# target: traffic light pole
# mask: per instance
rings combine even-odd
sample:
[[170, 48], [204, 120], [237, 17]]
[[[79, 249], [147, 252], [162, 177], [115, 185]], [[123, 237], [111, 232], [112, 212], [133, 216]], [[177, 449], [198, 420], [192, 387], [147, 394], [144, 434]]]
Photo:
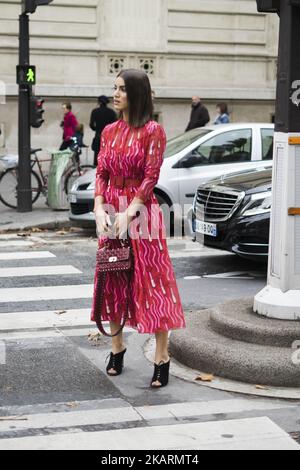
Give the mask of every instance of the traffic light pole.
[[[31, 169], [30, 154], [31, 147], [30, 116], [29, 112], [31, 88], [31, 86], [22, 84], [24, 85], [19, 85], [19, 96], [18, 139], [19, 158], [18, 171], [18, 212], [23, 213], [32, 211]], [[20, 29], [19, 36], [19, 65], [30, 65], [29, 40], [29, 18], [27, 14], [24, 13], [19, 16], [19, 25]]]
[[[280, 31], [275, 132], [274, 145], [273, 192], [269, 262], [268, 275], [268, 286], [256, 296], [254, 308], [255, 312], [268, 317], [289, 320], [300, 320], [300, 47], [299, 42], [300, 20], [300, 0], [273, 0], [274, 5], [278, 5], [280, 12]], [[262, 6], [262, 11], [268, 11], [268, 5], [272, 4], [271, 0], [259, 2]]]

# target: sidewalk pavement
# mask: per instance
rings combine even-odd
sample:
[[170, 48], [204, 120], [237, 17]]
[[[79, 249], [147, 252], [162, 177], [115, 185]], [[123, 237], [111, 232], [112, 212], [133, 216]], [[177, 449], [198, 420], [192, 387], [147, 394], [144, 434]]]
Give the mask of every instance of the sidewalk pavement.
[[34, 228], [47, 229], [51, 230], [56, 229], [66, 228], [71, 226], [68, 215], [69, 211], [54, 211], [47, 206], [45, 198], [41, 198], [33, 207], [33, 211], [28, 213], [20, 213], [16, 210], [8, 208], [0, 202], [0, 234], [11, 232], [15, 232], [29, 230]]

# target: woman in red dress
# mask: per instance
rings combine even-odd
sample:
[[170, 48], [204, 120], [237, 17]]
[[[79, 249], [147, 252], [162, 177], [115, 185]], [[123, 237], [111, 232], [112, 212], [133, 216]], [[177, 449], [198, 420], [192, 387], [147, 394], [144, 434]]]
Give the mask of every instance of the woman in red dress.
[[[147, 74], [138, 70], [130, 69], [121, 71], [115, 82], [114, 105], [121, 117], [118, 121], [106, 127], [102, 133], [96, 178], [95, 199], [95, 214], [99, 238], [99, 248], [103, 248], [114, 228], [115, 239], [109, 241], [117, 245], [124, 234], [129, 233], [134, 256], [134, 273], [129, 287], [126, 273], [112, 273], [107, 275], [101, 317], [105, 321], [109, 321], [112, 335], [118, 332], [126, 313], [126, 299], [129, 298], [129, 315], [127, 324], [142, 334], [156, 334], [156, 349], [154, 371], [151, 387], [158, 388], [168, 385], [170, 358], [168, 354], [168, 331], [175, 329], [185, 328], [185, 319], [174, 273], [168, 251], [163, 216], [153, 192], [159, 178], [160, 170], [166, 145], [166, 136], [162, 127], [152, 119], [153, 107], [151, 87]], [[106, 372], [111, 376], [122, 374], [124, 357], [126, 351], [122, 333], [112, 339], [112, 351]], [[113, 208], [116, 213], [113, 227], [107, 206]], [[95, 321], [95, 294], [91, 320]], [[97, 272], [94, 277], [96, 286]]]

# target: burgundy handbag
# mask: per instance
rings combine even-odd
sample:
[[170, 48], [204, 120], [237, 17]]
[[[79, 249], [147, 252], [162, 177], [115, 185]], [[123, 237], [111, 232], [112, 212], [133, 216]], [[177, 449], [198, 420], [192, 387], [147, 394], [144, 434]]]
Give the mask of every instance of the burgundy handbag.
[[127, 296], [126, 311], [123, 322], [118, 332], [113, 335], [108, 334], [105, 330], [102, 323], [101, 315], [104, 298], [104, 292], [106, 277], [107, 273], [127, 272], [128, 280], [128, 288], [130, 284], [133, 267], [133, 257], [131, 244], [128, 239], [126, 240], [120, 240], [120, 247], [114, 248], [107, 244], [102, 248], [98, 249], [96, 257], [96, 264], [97, 280], [95, 292], [95, 320], [100, 332], [104, 335], [112, 338], [119, 335], [122, 331], [128, 318], [129, 304], [129, 296]]

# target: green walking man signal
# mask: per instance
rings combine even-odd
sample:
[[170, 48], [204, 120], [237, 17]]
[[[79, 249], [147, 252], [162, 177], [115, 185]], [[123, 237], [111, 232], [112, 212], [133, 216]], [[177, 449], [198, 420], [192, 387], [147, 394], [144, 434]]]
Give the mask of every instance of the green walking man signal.
[[17, 84], [22, 86], [23, 85], [27, 85], [32, 86], [36, 85], [36, 67], [34, 66], [17, 66]]

